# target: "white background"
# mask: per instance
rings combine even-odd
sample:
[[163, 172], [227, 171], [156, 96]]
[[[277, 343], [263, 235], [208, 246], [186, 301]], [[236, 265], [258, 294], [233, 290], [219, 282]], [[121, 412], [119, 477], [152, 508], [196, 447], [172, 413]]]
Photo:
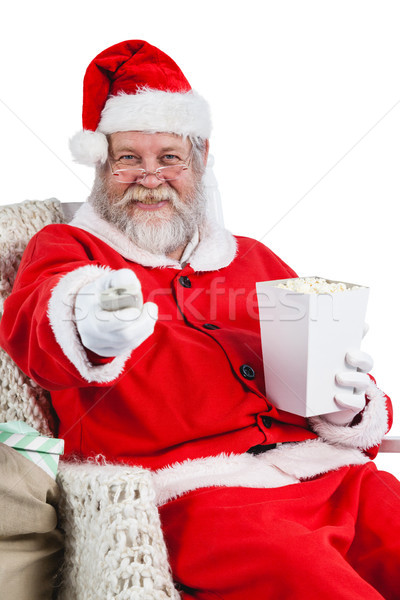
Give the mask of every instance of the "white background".
[[375, 358], [374, 374], [380, 386], [392, 397], [398, 419], [392, 433], [400, 435], [400, 393], [398, 355], [400, 279], [398, 273], [399, 244], [400, 44], [399, 26], [400, 4], [396, 1], [341, 0], [219, 1], [117, 1], [92, 0], [63, 2], [20, 2], [1, 10], [1, 90], [0, 97], [2, 190], [0, 204], [55, 197], [63, 201], [84, 201], [93, 177], [91, 169], [72, 163], [67, 141], [81, 126], [82, 79], [88, 63], [101, 50], [125, 39], [145, 39], [175, 58], [191, 83], [210, 102], [214, 125], [211, 146], [223, 201], [226, 226], [235, 233], [256, 237], [274, 250], [301, 275], [317, 275], [368, 285], [371, 289], [368, 318], [371, 327], [362, 347]]

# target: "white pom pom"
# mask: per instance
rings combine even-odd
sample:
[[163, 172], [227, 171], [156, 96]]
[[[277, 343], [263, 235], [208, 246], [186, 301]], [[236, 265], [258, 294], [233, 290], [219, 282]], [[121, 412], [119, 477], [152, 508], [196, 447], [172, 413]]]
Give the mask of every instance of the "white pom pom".
[[75, 161], [88, 166], [93, 166], [98, 163], [103, 163], [107, 160], [108, 152], [108, 144], [106, 136], [102, 133], [97, 131], [81, 130], [71, 138], [69, 144], [71, 152]]

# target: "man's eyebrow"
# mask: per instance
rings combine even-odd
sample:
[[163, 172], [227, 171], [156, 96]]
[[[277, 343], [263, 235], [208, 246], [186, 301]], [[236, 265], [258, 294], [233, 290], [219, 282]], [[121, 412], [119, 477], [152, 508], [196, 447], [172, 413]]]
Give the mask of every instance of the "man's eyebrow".
[[[126, 146], [118, 147], [112, 148], [113, 153], [118, 153], [116, 154], [125, 153], [139, 153], [134, 147], [130, 147]], [[173, 146], [168, 146], [161, 148], [158, 152], [158, 154], [162, 153], [173, 152], [184, 153], [185, 149], [172, 145]]]
[[160, 153], [165, 152], [169, 152], [174, 151], [172, 152], [177, 152], [181, 153], [185, 151], [183, 148], [180, 148], [176, 146], [168, 146], [160, 149]]
[[134, 148], [125, 146], [119, 147], [117, 146], [116, 148], [112, 148], [112, 151], [115, 153], [135, 153], [136, 151]]

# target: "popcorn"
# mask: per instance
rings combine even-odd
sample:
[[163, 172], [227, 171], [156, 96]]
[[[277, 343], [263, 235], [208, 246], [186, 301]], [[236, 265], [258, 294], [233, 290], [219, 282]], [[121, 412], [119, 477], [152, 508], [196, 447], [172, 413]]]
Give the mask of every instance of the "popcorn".
[[328, 282], [326, 279], [314, 277], [306, 277], [302, 278], [299, 278], [287, 280], [286, 283], [279, 283], [276, 287], [289, 290], [300, 293], [315, 294], [334, 293], [349, 290], [359, 289], [361, 286], [351, 285], [346, 285], [345, 283], [337, 282]]

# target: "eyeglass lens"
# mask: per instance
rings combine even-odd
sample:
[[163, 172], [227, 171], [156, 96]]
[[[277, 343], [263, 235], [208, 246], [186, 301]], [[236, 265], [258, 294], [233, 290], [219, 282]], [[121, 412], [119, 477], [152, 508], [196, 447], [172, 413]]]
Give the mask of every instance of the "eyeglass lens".
[[131, 168], [119, 169], [112, 173], [122, 183], [128, 183], [141, 182], [149, 175], [154, 175], [161, 181], [170, 181], [179, 178], [183, 172], [188, 167], [185, 165], [174, 165], [172, 166], [162, 167], [153, 172], [147, 172], [140, 169]]

